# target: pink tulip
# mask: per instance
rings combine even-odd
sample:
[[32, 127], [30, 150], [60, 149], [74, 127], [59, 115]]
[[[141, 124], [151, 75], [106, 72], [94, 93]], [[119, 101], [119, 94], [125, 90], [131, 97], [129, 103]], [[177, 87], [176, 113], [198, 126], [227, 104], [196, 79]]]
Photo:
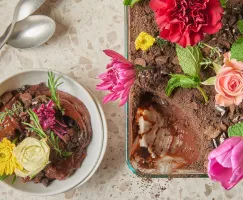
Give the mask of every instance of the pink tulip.
[[96, 89], [99, 90], [107, 90], [111, 93], [104, 97], [103, 102], [104, 104], [110, 102], [110, 101], [114, 101], [120, 98], [121, 100], [119, 105], [121, 106], [125, 104], [127, 102], [129, 94], [131, 88], [134, 83], [136, 76], [136, 71], [134, 65], [123, 57], [123, 56], [111, 50], [105, 50], [104, 53], [108, 56], [112, 58], [110, 63], [107, 66], [107, 71], [97, 77], [101, 79], [101, 83], [97, 85]]
[[208, 157], [209, 161], [208, 166], [208, 174], [210, 178], [214, 181], [216, 181], [220, 182], [223, 187], [228, 190], [235, 186], [243, 177], [243, 138], [241, 137], [231, 137], [223, 142], [219, 147], [215, 149], [210, 153]]

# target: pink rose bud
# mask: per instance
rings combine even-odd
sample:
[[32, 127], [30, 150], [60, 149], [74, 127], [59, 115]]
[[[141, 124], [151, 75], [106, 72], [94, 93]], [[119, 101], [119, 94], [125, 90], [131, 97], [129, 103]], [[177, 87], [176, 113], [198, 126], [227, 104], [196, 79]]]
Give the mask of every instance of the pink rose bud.
[[209, 154], [208, 159], [209, 160], [208, 167], [208, 174], [209, 176], [213, 181], [220, 182], [223, 187], [228, 190], [235, 186], [243, 177], [243, 141], [242, 137], [232, 137], [230, 138], [225, 140], [219, 147], [215, 149]]

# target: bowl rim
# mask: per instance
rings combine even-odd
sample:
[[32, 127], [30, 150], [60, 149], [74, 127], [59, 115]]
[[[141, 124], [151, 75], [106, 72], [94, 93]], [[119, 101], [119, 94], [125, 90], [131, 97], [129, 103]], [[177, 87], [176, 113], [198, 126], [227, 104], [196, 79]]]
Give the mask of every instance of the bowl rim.
[[96, 163], [91, 170], [84, 180], [69, 188], [62, 191], [45, 193], [46, 194], [39, 193], [35, 193], [24, 191], [20, 189], [12, 187], [4, 182], [5, 181], [1, 182], [8, 187], [12, 189], [20, 192], [26, 194], [33, 196], [40, 196], [44, 197], [47, 196], [51, 196], [59, 194], [64, 193], [70, 190], [78, 187], [82, 185], [90, 179], [94, 174], [100, 165], [104, 157], [106, 150], [107, 146], [108, 134], [108, 128], [106, 118], [103, 109], [98, 100], [92, 92], [85, 86], [69, 76], [61, 72], [52, 69], [44, 68], [34, 68], [36, 69], [31, 69], [23, 70], [18, 72], [12, 73], [8, 75], [4, 78], [0, 80], [0, 85], [12, 78], [19, 75], [30, 72], [46, 72], [51, 71], [55, 73], [56, 75], [60, 75], [75, 82], [77, 84], [84, 88], [93, 100], [99, 112], [99, 115], [101, 119], [103, 130], [103, 137], [101, 149], [99, 156], [96, 161]]

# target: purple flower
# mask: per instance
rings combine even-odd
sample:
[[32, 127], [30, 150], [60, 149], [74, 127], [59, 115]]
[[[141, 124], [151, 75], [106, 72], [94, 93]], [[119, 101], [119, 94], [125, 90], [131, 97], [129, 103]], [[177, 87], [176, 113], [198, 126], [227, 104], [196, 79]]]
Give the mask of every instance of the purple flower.
[[41, 125], [44, 131], [50, 129], [63, 140], [63, 134], [64, 136], [67, 132], [66, 130], [67, 126], [64, 124], [63, 124], [57, 120], [56, 121], [55, 114], [55, 110], [53, 109], [54, 105], [54, 103], [51, 99], [45, 106], [45, 104], [41, 104], [41, 106], [37, 109], [32, 110], [37, 114]]
[[214, 181], [216, 181], [220, 182], [223, 187], [228, 190], [235, 186], [243, 177], [243, 138], [241, 137], [231, 137], [223, 142], [219, 147], [215, 149], [210, 153], [208, 157], [209, 161], [208, 166], [208, 174], [210, 178]]
[[107, 90], [111, 93], [104, 97], [103, 102], [104, 104], [109, 102], [111, 101], [115, 101], [120, 98], [121, 100], [119, 105], [122, 106], [127, 102], [129, 94], [131, 88], [134, 83], [136, 76], [136, 70], [133, 64], [127, 60], [121, 55], [111, 50], [105, 50], [104, 53], [108, 56], [112, 58], [110, 63], [107, 66], [107, 71], [97, 77], [101, 79], [101, 83], [97, 85], [96, 89], [99, 90]]

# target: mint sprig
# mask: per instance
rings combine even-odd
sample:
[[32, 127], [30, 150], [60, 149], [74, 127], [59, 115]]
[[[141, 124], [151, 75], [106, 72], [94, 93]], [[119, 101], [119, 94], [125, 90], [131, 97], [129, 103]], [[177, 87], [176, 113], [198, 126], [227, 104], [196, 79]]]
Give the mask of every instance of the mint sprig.
[[126, 6], [132, 6], [130, 7], [135, 6], [133, 5], [141, 0], [124, 0], [123, 4]]
[[238, 38], [234, 44], [232, 45], [231, 50], [231, 59], [235, 59], [239, 61], [243, 61], [243, 37], [239, 37], [241, 38]]
[[[233, 44], [231, 48], [231, 59], [235, 59], [239, 61], [243, 61], [243, 53], [242, 55], [243, 47], [243, 36], [242, 36], [238, 38]], [[240, 32], [243, 34], [243, 20], [239, 20], [237, 23], [237, 26]]]
[[230, 137], [239, 136], [243, 136], [243, 123], [239, 123], [234, 125], [230, 127], [229, 126], [228, 133], [229, 138]]
[[202, 61], [202, 54], [200, 50], [197, 46], [191, 47], [183, 48], [178, 45], [177, 44], [176, 49], [178, 59], [182, 69], [185, 74], [172, 74], [170, 79], [166, 88], [166, 95], [170, 97], [174, 89], [178, 88], [179, 87], [190, 89], [195, 88], [199, 90], [203, 96], [206, 103], [207, 101], [208, 103], [208, 98], [204, 90], [200, 87], [201, 83], [200, 77], [199, 75], [201, 66], [200, 64]]
[[170, 79], [166, 88], [166, 94], [169, 96], [171, 96], [171, 94], [175, 88], [180, 87], [191, 89], [191, 88], [195, 88], [199, 86], [200, 86], [200, 79], [199, 81], [198, 77], [191, 77], [181, 74], [172, 74]]
[[190, 46], [186, 48], [180, 47], [182, 46], [177, 45], [176, 48], [176, 50], [179, 62], [184, 73], [191, 76], [199, 76], [200, 69], [201, 67], [200, 63], [202, 62], [202, 54], [200, 50], [197, 46], [192, 47]]

